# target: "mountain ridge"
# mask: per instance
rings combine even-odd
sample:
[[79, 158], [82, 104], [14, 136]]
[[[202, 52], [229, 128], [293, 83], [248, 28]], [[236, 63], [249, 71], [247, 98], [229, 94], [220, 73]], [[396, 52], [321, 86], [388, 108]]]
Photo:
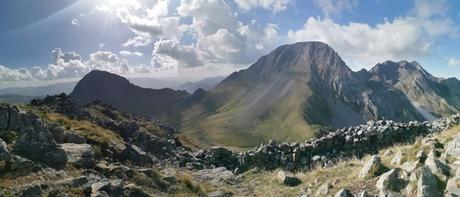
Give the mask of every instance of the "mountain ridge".
[[[362, 124], [369, 120], [384, 119], [393, 119], [406, 122], [413, 120], [429, 120], [458, 112], [458, 103], [450, 101], [439, 95], [440, 89], [443, 79], [437, 78], [426, 72], [419, 63], [404, 61], [396, 62], [388, 61], [375, 65], [371, 70], [352, 71], [332, 48], [325, 43], [317, 42], [301, 42], [293, 44], [280, 46], [268, 54], [262, 57], [247, 69], [235, 72], [221, 82], [198, 101], [183, 108], [180, 112], [182, 116], [180, 123], [183, 131], [191, 138], [204, 139], [199, 141], [204, 143], [208, 141], [230, 146], [234, 145], [257, 144], [270, 139], [285, 140], [302, 139], [313, 137], [318, 130], [315, 125], [327, 126], [337, 128], [346, 126]], [[239, 141], [233, 145], [230, 139], [241, 134], [235, 141]], [[241, 140], [249, 137], [259, 139], [255, 141], [247, 140]], [[455, 86], [456, 82], [451, 82], [451, 86]]]

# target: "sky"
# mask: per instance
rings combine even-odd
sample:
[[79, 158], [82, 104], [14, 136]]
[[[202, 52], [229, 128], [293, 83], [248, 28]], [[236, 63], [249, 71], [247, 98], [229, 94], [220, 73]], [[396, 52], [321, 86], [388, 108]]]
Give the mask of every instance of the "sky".
[[128, 77], [167, 78], [179, 78], [185, 80], [197, 80], [208, 77], [225, 75], [249, 66], [259, 58], [281, 45], [304, 41], [322, 41], [334, 48], [352, 70], [369, 69], [379, 62], [405, 60], [418, 62], [428, 71], [438, 77], [460, 77], [460, 0], [273, 0], [68, 0], [6, 0], [0, 2], [0, 88], [19, 86], [35, 86], [77, 80], [93, 69], [104, 70]]

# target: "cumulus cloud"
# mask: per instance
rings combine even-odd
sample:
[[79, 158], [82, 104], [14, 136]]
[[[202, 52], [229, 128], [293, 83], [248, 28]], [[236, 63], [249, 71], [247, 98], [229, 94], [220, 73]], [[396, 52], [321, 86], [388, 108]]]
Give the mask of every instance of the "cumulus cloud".
[[183, 18], [191, 18], [193, 23], [187, 26], [187, 31], [194, 35], [196, 42], [196, 47], [203, 55], [205, 60], [209, 62], [229, 63], [238, 64], [247, 64], [259, 57], [259, 54], [265, 53], [273, 48], [277, 43], [278, 39], [272, 39], [274, 35], [278, 35], [278, 30], [277, 26], [272, 24], [258, 25], [253, 21], [249, 24], [244, 24], [237, 20], [237, 15], [232, 10], [229, 4], [224, 1], [200, 0], [183, 0], [177, 9], [179, 14]]
[[249, 10], [253, 8], [260, 7], [269, 10], [273, 11], [275, 13], [281, 11], [286, 10], [288, 6], [290, 6], [295, 1], [291, 0], [235, 0], [235, 1], [240, 8], [247, 10]]
[[[158, 40], [154, 45], [153, 56], [157, 59], [162, 59], [160, 58], [166, 59], [160, 56], [168, 56], [176, 61], [180, 64], [186, 67], [196, 67], [204, 65], [198, 54], [196, 50], [193, 46], [184, 46], [180, 44], [177, 40]], [[159, 62], [155, 62], [158, 64]]]
[[450, 35], [458, 33], [458, 27], [448, 18], [439, 15], [437, 11], [427, 11], [425, 6], [421, 12], [416, 5], [412, 16], [399, 17], [391, 21], [386, 20], [374, 26], [362, 23], [339, 24], [329, 18], [323, 19], [311, 17], [307, 20], [302, 29], [288, 32], [288, 37], [292, 42], [299, 41], [322, 41], [328, 43], [335, 49], [355, 68], [369, 67], [379, 62], [391, 59], [406, 59], [429, 55], [433, 46], [433, 42], [440, 36]]
[[456, 58], [453, 58], [453, 57], [448, 60], [448, 65], [451, 66], [460, 66], [460, 59]]
[[122, 50], [124, 51], [120, 51], [119, 54], [125, 56], [137, 56], [139, 57], [144, 55], [143, 53], [136, 51], [130, 51]]
[[181, 35], [183, 27], [179, 22], [179, 17], [173, 16], [169, 16], [168, 8], [169, 6], [169, 1], [164, 0], [160, 0], [150, 9], [146, 9], [141, 16], [134, 14], [129, 7], [121, 7], [116, 10], [116, 14], [122, 23], [126, 24], [132, 31], [135, 35], [135, 36], [126, 41], [122, 46], [129, 47], [134, 47], [145, 46], [152, 43], [156, 40], [163, 38], [175, 38]]
[[155, 72], [153, 67], [144, 65], [130, 65], [128, 61], [109, 51], [98, 51], [91, 54], [90, 55], [88, 60], [83, 60], [80, 55], [74, 52], [64, 52], [59, 48], [52, 50], [52, 63], [45, 67], [38, 67], [13, 69], [0, 65], [0, 81], [48, 80], [74, 78], [82, 77], [92, 70], [103, 70], [122, 75], [131, 75], [151, 73]]
[[326, 17], [332, 17], [330, 16], [338, 15], [344, 11], [348, 11], [348, 12], [352, 11], [352, 9], [358, 5], [358, 0], [314, 0], [314, 5], [315, 5], [320, 8], [323, 13]]

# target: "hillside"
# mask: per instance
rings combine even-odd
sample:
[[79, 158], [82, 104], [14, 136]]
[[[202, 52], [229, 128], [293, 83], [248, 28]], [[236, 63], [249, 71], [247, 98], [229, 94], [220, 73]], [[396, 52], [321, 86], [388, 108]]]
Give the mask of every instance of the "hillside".
[[369, 120], [390, 119], [405, 122], [413, 120], [431, 120], [447, 115], [459, 112], [458, 94], [459, 82], [449, 81], [432, 76], [417, 63], [404, 61], [398, 62], [388, 61], [377, 65], [369, 71], [363, 70], [354, 73], [333, 49], [323, 42], [303, 42], [279, 47], [259, 60], [247, 69], [233, 73], [213, 89], [198, 96], [190, 96], [187, 102], [180, 106], [177, 120], [185, 137], [198, 144], [209, 145], [222, 145], [238, 147], [252, 147], [271, 139], [298, 142], [322, 134], [324, 129], [337, 128], [364, 123]]
[[102, 71], [93, 71], [89, 73], [79, 81], [70, 95], [80, 104], [84, 105], [93, 101], [98, 100], [114, 105], [123, 110], [135, 114], [153, 117], [163, 120], [168, 120], [171, 115], [171, 109], [178, 103], [184, 99], [189, 95], [184, 91], [178, 91], [167, 88], [157, 89], [141, 88], [130, 83], [127, 79], [117, 75]]

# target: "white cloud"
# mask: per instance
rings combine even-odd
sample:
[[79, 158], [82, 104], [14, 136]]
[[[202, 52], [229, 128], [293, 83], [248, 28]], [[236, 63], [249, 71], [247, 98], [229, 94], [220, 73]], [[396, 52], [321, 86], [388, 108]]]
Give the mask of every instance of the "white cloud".
[[137, 56], [139, 57], [144, 55], [143, 53], [136, 51], [130, 51], [122, 50], [124, 51], [120, 51], [119, 54], [125, 56]]
[[456, 58], [453, 58], [453, 57], [448, 60], [448, 65], [451, 66], [460, 66], [460, 59]]
[[274, 13], [282, 11], [287, 9], [287, 7], [294, 3], [294, 0], [235, 0], [235, 1], [240, 8], [247, 10], [249, 10], [253, 8], [260, 7], [269, 10], [273, 11]]
[[[184, 46], [180, 44], [177, 40], [160, 40], [155, 42], [154, 46], [153, 55], [156, 60], [161, 59], [166, 60], [165, 55], [177, 61], [177, 63], [185, 67], [196, 67], [204, 65], [203, 61], [200, 58], [196, 50], [193, 46]], [[162, 62], [158, 61], [157, 64]]]
[[[333, 47], [352, 67], [356, 69], [364, 67], [369, 67], [377, 63], [390, 59], [407, 59], [430, 55], [432, 49], [435, 41], [441, 36], [451, 36], [459, 33], [458, 27], [449, 18], [439, 15], [439, 11], [428, 11], [427, 5], [422, 9], [416, 6], [413, 12], [413, 16], [398, 17], [391, 21], [385, 21], [374, 26], [362, 23], [339, 24], [329, 18], [323, 19], [310, 17], [305, 23], [303, 28], [298, 30], [288, 32], [288, 37], [290, 41], [322, 41], [327, 43]], [[435, 6], [431, 8], [439, 9]]]
[[326, 17], [330, 17], [336, 15], [338, 15], [344, 11], [348, 11], [348, 12], [352, 11], [352, 9], [358, 5], [358, 0], [313, 0], [314, 4], [315, 5], [320, 8], [323, 13]]
[[276, 25], [270, 24], [263, 26], [257, 25], [254, 21], [247, 25], [237, 20], [237, 15], [232, 11], [230, 6], [224, 0], [183, 0], [177, 9], [179, 14], [183, 18], [192, 18], [192, 24], [188, 25], [187, 30], [193, 35], [196, 40], [196, 48], [203, 53], [204, 59], [208, 62], [214, 62], [236, 64], [247, 64], [257, 59], [260, 55], [269, 51], [277, 44], [278, 39], [271, 37], [278, 34]]
[[52, 49], [52, 63], [45, 68], [36, 66], [28, 69], [22, 68], [18, 69], [14, 69], [3, 66], [0, 65], [0, 81], [50, 80], [73, 78], [78, 78], [83, 76], [92, 70], [103, 70], [126, 76], [143, 74], [156, 72], [153, 67], [144, 65], [130, 65], [126, 59], [121, 58], [116, 54], [109, 51], [98, 51], [91, 54], [88, 60], [83, 60], [80, 55], [74, 52], [62, 52], [61, 48]]
[[80, 24], [79, 20], [75, 18], [71, 20], [72, 25], [77, 26]]

